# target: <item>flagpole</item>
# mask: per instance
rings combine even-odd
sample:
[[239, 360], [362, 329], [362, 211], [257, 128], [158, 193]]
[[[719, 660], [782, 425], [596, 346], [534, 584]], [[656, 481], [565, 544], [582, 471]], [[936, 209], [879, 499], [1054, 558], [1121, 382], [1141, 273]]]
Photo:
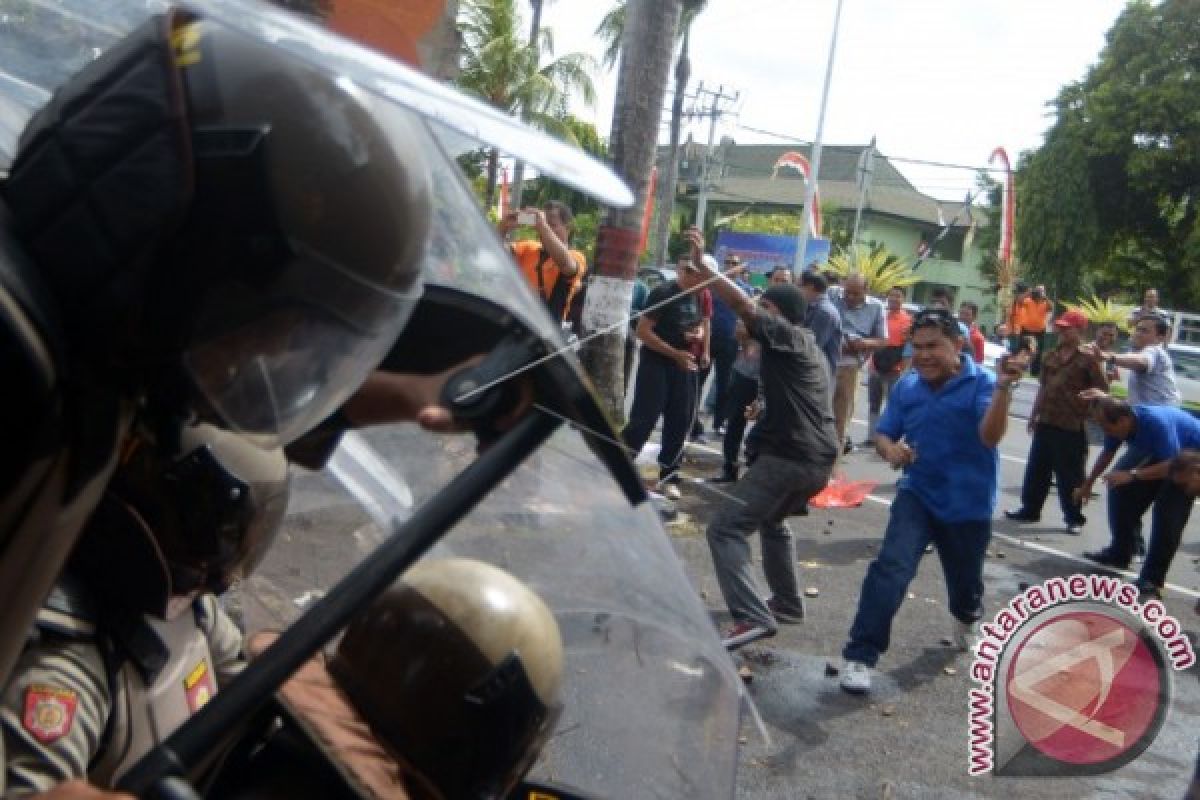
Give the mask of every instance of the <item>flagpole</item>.
[[807, 183], [804, 210], [797, 239], [797, 247], [794, 263], [794, 274], [797, 281], [805, 268], [804, 260], [809, 234], [808, 220], [812, 215], [812, 207], [817, 189], [822, 151], [823, 129], [835, 55], [843, 0], [837, 0], [834, 23], [823, 88], [816, 135], [813, 148], [812, 171], [812, 180]]

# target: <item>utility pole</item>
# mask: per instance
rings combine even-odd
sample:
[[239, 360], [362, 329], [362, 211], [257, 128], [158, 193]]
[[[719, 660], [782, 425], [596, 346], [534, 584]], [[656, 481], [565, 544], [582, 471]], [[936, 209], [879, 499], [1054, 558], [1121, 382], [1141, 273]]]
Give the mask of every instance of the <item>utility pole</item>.
[[873, 135], [871, 142], [861, 155], [857, 171], [858, 196], [851, 246], [857, 245], [862, 212], [866, 196], [870, 189], [873, 178], [876, 146], [876, 137]]
[[820, 170], [824, 122], [835, 56], [843, 0], [837, 0], [833, 30], [823, 89], [816, 136], [813, 148], [812, 169], [812, 180], [808, 182], [797, 242], [797, 249], [794, 262], [794, 275], [799, 277], [807, 266], [804, 262], [809, 232], [808, 222], [812, 215], [812, 205], [815, 199]]
[[709, 129], [706, 150], [702, 166], [695, 224], [703, 231], [707, 205], [709, 174], [717, 122], [722, 117], [730, 113], [734, 104], [738, 101], [741, 93], [726, 94], [722, 85], [716, 91], [705, 89], [702, 81], [696, 89], [696, 104], [701, 105], [707, 97], [708, 103], [707, 108], [695, 108], [684, 115], [688, 118], [709, 118]]

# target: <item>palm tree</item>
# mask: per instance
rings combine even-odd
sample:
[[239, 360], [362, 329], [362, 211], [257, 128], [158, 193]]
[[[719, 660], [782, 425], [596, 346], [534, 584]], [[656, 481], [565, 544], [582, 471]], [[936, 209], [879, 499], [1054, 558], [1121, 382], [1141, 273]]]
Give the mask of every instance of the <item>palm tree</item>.
[[1080, 311], [1087, 317], [1090, 324], [1094, 326], [1104, 324], [1115, 324], [1119, 330], [1126, 332], [1130, 330], [1129, 319], [1135, 309], [1133, 305], [1116, 303], [1110, 298], [1093, 295], [1089, 297], [1080, 297], [1074, 302], [1062, 301], [1063, 306], [1069, 311]]
[[[512, 197], [513, 207], [518, 208], [523, 207], [524, 174], [525, 165], [523, 161], [517, 161], [514, 166], [513, 177], [513, 190]], [[541, 21], [544, 4], [544, 0], [529, 0], [532, 10], [532, 19], [530, 30], [529, 41], [531, 45], [536, 44], [541, 28]]]
[[843, 277], [853, 274], [862, 275], [867, 283], [867, 291], [872, 295], [883, 296], [892, 288], [898, 286], [905, 287], [913, 285], [918, 281], [918, 277], [913, 271], [911, 263], [895, 255], [881, 245], [872, 247], [860, 243], [843, 249], [829, 259], [827, 265], [828, 269]]
[[[615, 170], [634, 190], [637, 202], [629, 209], [610, 209], [598, 234], [596, 254], [596, 274], [605, 278], [632, 281], [638, 260], [637, 244], [640, 239], [641, 221], [647, 198], [649, 178], [654, 159], [662, 103], [671, 62], [671, 50], [662, 45], [675, 39], [683, 0], [628, 0], [622, 43], [624, 55], [621, 60], [609, 148]], [[623, 360], [624, 328], [591, 341], [583, 354], [594, 384], [602, 394], [602, 401], [615, 420], [622, 415], [624, 402]], [[588, 303], [599, 293], [589, 292]]]
[[[553, 38], [549, 29], [537, 32], [535, 43], [526, 43], [518, 28], [520, 23], [515, 0], [466, 0], [460, 9], [458, 26], [463, 42], [463, 67], [457, 82], [460, 87], [508, 113], [521, 115], [533, 126], [570, 139], [570, 130], [560, 122], [566, 111], [567, 99], [576, 90], [589, 106], [596, 100], [591, 74], [596, 67], [594, 59], [583, 53], [568, 54], [541, 65], [542, 56], [553, 57]], [[486, 202], [489, 206], [494, 201], [499, 154], [494, 148], [489, 154]]]
[[[689, 54], [690, 28], [697, 15], [705, 8], [707, 0], [684, 0], [677, 36], [680, 43], [680, 49], [674, 72], [675, 82], [670, 124], [670, 137], [665, 174], [660, 176], [656, 201], [655, 252], [654, 263], [665, 263], [678, 173], [678, 151], [680, 142], [683, 102], [691, 71]], [[619, 1], [604, 17], [595, 32], [608, 43], [600, 61], [610, 69], [619, 62], [626, 15], [626, 0]]]

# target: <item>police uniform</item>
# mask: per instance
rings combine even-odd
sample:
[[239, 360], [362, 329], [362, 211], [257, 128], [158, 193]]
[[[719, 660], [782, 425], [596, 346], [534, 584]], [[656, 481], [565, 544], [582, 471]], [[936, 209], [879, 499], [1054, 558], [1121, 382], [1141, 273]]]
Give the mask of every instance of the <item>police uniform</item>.
[[242, 634], [211, 593], [199, 596], [188, 609], [169, 622], [149, 615], [123, 620], [97, 612], [77, 585], [65, 582], [58, 585], [38, 617], [36, 635], [21, 656], [0, 706], [0, 718], [6, 754], [6, 783], [0, 783], [5, 798], [35, 793], [72, 779], [86, 778], [96, 785], [111, 786], [120, 775], [179, 726], [242, 668]]

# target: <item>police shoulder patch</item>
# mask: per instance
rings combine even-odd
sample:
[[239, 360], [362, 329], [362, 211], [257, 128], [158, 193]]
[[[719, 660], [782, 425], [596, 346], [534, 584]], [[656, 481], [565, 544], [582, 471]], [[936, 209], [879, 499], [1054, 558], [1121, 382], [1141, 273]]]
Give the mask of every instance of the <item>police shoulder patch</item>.
[[77, 692], [46, 684], [32, 684], [26, 689], [23, 719], [23, 727], [41, 743], [49, 744], [65, 736], [71, 729], [77, 708], [78, 698]]

